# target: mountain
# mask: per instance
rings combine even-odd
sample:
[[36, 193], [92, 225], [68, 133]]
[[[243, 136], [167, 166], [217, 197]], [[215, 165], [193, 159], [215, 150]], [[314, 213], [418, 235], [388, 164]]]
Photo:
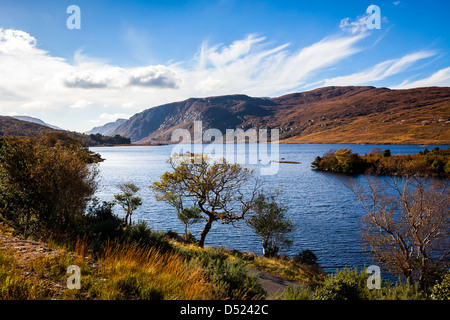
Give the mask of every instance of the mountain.
[[50, 134], [57, 138], [60, 134], [81, 140], [88, 146], [109, 145], [126, 144], [130, 144], [130, 139], [121, 137], [111, 137], [98, 134], [94, 135], [89, 135], [76, 132], [61, 130], [56, 130], [48, 126], [33, 122], [20, 120], [14, 117], [0, 116], [0, 137], [7, 136], [24, 138], [45, 136]]
[[122, 124], [128, 120], [125, 119], [119, 119], [114, 122], [110, 122], [102, 126], [96, 127], [95, 127], [91, 130], [85, 133], [88, 134], [95, 134], [99, 133], [103, 135], [109, 136]]
[[170, 142], [171, 134], [175, 129], [182, 128], [188, 129], [192, 133], [194, 121], [199, 120], [203, 121], [203, 129], [216, 128], [224, 134], [226, 129], [241, 128], [245, 130], [252, 128], [279, 129], [281, 143], [350, 143], [437, 144], [450, 144], [450, 87], [433, 87], [398, 90], [365, 86], [349, 86], [345, 87], [325, 87], [305, 92], [289, 94], [274, 98], [256, 98], [243, 95], [232, 95], [202, 98], [192, 98], [151, 108], [136, 114], [113, 130], [110, 135], [118, 134], [130, 138], [133, 143]]
[[20, 120], [13, 117], [5, 116], [0, 116], [0, 136], [10, 136], [25, 137], [40, 136], [44, 135], [49, 132], [55, 131], [55, 130], [47, 126], [32, 122]]
[[52, 125], [49, 124], [40, 119], [32, 117], [26, 116], [13, 116], [13, 118], [23, 121], [25, 121], [35, 123], [49, 127], [56, 130], [64, 130], [56, 126]]

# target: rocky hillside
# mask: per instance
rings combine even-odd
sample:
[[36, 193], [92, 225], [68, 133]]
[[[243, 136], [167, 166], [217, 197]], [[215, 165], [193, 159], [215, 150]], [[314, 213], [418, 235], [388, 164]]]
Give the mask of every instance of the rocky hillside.
[[135, 115], [115, 128], [110, 134], [118, 134], [130, 138], [135, 143], [170, 142], [172, 132], [179, 128], [186, 128], [192, 132], [194, 120], [202, 120], [204, 129], [215, 128], [225, 133], [225, 129], [274, 128], [280, 129], [280, 140], [285, 143], [377, 143], [410, 144], [450, 144], [450, 87], [434, 87], [399, 90], [361, 86], [353, 87], [326, 87], [306, 92], [290, 94], [275, 98], [256, 98], [243, 95], [233, 95], [203, 98], [191, 98], [184, 101], [171, 103], [148, 109]]
[[85, 133], [88, 134], [99, 134], [107, 136], [111, 136], [113, 133], [119, 126], [127, 121], [126, 119], [119, 119], [114, 122], [111, 122], [104, 125], [103, 126], [95, 127], [91, 130]]

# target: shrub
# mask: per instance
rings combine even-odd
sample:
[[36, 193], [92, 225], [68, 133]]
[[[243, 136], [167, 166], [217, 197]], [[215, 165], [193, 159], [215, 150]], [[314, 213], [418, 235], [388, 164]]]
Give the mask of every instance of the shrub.
[[93, 195], [97, 186], [96, 180], [97, 170], [91, 165], [98, 160], [91, 154], [80, 141], [66, 137], [66, 140], [53, 140], [45, 138], [22, 139], [12, 138], [0, 139], [0, 203], [9, 220], [13, 221], [18, 229], [26, 236], [30, 235], [64, 241], [75, 237], [89, 197]]
[[307, 249], [305, 250], [300, 252], [293, 258], [295, 262], [308, 265], [316, 266], [318, 265], [317, 260], [318, 259], [317, 257], [311, 250]]
[[333, 275], [326, 278], [323, 286], [318, 288], [314, 294], [314, 298], [320, 300], [359, 300], [364, 298], [364, 286], [366, 285], [367, 275], [361, 274], [363, 273], [358, 273], [357, 269], [354, 270], [344, 269], [337, 272]]
[[448, 271], [443, 278], [440, 283], [437, 283], [432, 289], [432, 291], [431, 298], [435, 300], [450, 300], [450, 271]]
[[387, 149], [385, 150], [381, 153], [382, 158], [383, 157], [389, 157], [391, 156], [391, 152], [390, 149]]
[[243, 264], [236, 261], [232, 261], [228, 260], [229, 255], [222, 249], [209, 248], [202, 250], [191, 250], [184, 248], [177, 248], [178, 252], [184, 257], [196, 266], [204, 269], [209, 280], [214, 284], [216, 293], [220, 299], [249, 299], [260, 298], [267, 295], [257, 277], [248, 275], [248, 270]]

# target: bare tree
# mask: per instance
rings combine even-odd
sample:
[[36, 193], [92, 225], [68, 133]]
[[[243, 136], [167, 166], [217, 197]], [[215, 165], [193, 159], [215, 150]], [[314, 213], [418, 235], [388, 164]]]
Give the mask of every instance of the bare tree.
[[393, 273], [404, 276], [408, 284], [412, 284], [417, 280], [421, 289], [425, 289], [435, 273], [443, 271], [449, 264], [449, 233], [450, 229], [449, 218], [450, 197], [447, 182], [415, 177], [390, 177], [382, 179], [378, 177], [366, 177], [368, 187], [364, 188], [353, 180], [349, 183], [349, 187], [356, 195], [366, 212], [362, 219], [363, 239], [368, 245], [375, 258], [386, 265]]

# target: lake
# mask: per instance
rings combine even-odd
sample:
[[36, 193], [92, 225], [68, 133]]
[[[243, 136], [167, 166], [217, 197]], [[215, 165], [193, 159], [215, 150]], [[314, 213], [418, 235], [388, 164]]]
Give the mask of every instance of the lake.
[[[316, 156], [321, 156], [330, 149], [349, 148], [359, 154], [369, 153], [373, 148], [390, 149], [392, 154], [414, 154], [426, 148], [416, 145], [341, 145], [319, 144], [279, 144], [279, 157], [288, 161], [296, 161], [300, 164], [280, 163], [276, 174], [270, 175], [261, 175], [266, 187], [280, 187], [282, 194], [281, 198], [288, 210], [287, 215], [296, 223], [296, 230], [289, 236], [293, 241], [292, 245], [282, 253], [293, 256], [300, 251], [310, 249], [317, 255], [319, 264], [329, 273], [345, 266], [360, 268], [374, 264], [363, 250], [360, 235], [359, 219], [364, 213], [360, 204], [355, 199], [355, 195], [344, 185], [349, 178], [342, 175], [313, 171], [310, 165]], [[119, 192], [117, 184], [131, 181], [142, 189], [137, 193], [143, 200], [143, 204], [133, 215], [133, 221], [145, 220], [153, 230], [164, 231], [172, 230], [182, 234], [185, 227], [178, 221], [174, 209], [164, 202], [157, 202], [153, 193], [148, 186], [158, 180], [164, 172], [171, 169], [166, 162], [173, 150], [173, 145], [159, 146], [94, 147], [89, 149], [100, 154], [105, 161], [100, 164], [99, 188], [96, 196], [103, 200], [113, 200], [113, 195]], [[205, 245], [239, 250], [262, 254], [260, 239], [242, 221], [237, 229], [230, 225], [222, 225], [218, 220], [207, 235]], [[236, 153], [243, 152], [248, 156], [257, 150], [258, 144], [250, 144], [243, 148], [237, 148]], [[197, 237], [204, 225], [193, 225], [189, 230]], [[247, 164], [249, 168], [259, 169], [260, 164]], [[119, 216], [123, 216], [121, 209], [117, 205], [115, 209]], [[363, 175], [356, 177], [356, 181], [365, 182]], [[260, 175], [260, 171], [256, 169], [255, 174]], [[434, 146], [426, 146], [430, 151]], [[438, 146], [443, 149], [450, 146]]]

